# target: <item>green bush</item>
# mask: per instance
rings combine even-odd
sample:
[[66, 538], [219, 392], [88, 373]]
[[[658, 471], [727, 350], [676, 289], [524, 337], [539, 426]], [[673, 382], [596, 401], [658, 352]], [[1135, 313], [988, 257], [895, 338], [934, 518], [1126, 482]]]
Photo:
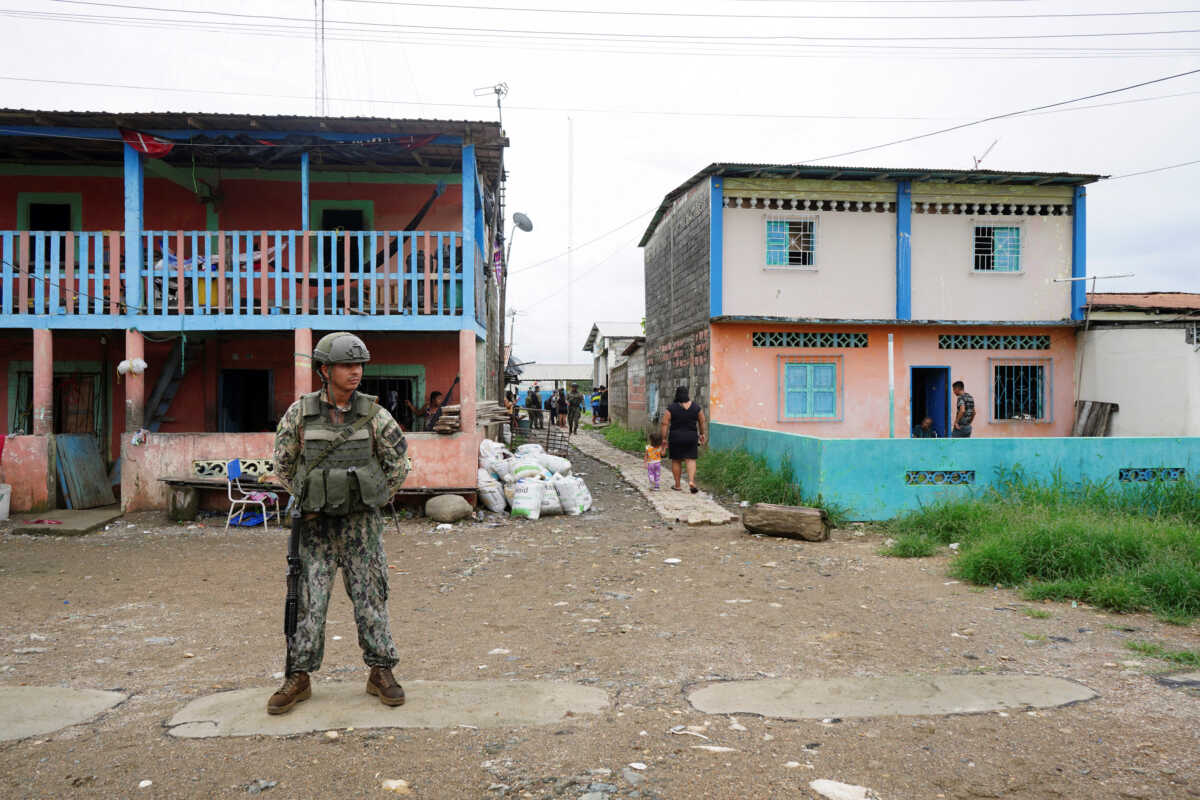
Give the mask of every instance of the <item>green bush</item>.
[[644, 432], [627, 428], [614, 421], [600, 431], [609, 444], [621, 450], [642, 455], [648, 442]]

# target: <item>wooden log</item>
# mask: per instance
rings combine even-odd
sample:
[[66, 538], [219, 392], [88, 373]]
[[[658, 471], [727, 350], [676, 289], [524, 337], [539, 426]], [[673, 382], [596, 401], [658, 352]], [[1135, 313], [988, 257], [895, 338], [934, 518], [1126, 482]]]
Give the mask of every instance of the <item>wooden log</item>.
[[825, 513], [822, 509], [759, 503], [750, 506], [743, 512], [743, 525], [750, 532], [815, 542], [829, 540], [829, 527]]

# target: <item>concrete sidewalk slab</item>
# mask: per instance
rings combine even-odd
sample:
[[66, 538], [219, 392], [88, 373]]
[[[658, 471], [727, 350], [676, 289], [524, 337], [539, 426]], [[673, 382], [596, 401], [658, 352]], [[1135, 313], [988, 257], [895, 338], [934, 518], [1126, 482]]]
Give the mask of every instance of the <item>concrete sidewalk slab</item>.
[[86, 721], [124, 701], [127, 695], [116, 692], [96, 690], [80, 690], [54, 687], [21, 686], [0, 688], [0, 741], [17, 740], [50, 733]]
[[600, 435], [587, 431], [581, 431], [571, 438], [571, 444], [583, 453], [618, 470], [623, 479], [639, 491], [665, 520], [693, 525], [724, 524], [738, 519], [738, 515], [718, 504], [705, 491], [692, 495], [687, 489], [685, 475], [683, 491], [671, 490], [673, 483], [668, 460], [663, 462], [661, 488], [656, 491], [651, 489], [643, 458], [625, 452], [613, 447]]
[[[61, 509], [20, 515], [12, 519], [13, 527], [11, 531], [12, 535], [47, 535], [72, 536], [88, 534], [123, 516], [118, 505], [97, 508], [76, 510]], [[51, 520], [55, 522], [44, 523], [39, 520]]]
[[1097, 694], [1083, 685], [1068, 680], [1042, 676], [1016, 675], [949, 675], [932, 677], [899, 676], [874, 678], [780, 679], [718, 683], [691, 692], [688, 699], [695, 708], [709, 714], [748, 713], [783, 719], [810, 719], [959, 714], [1030, 708], [1051, 708], [1093, 699]]
[[485, 681], [442, 682], [434, 681], [402, 681], [408, 698], [404, 706], [392, 708], [381, 705], [378, 699], [365, 693], [365, 681], [314, 683], [312, 698], [297, 705], [290, 713], [278, 716], [267, 715], [265, 705], [275, 687], [254, 688], [214, 694], [191, 702], [166, 723], [171, 735], [183, 738], [199, 738], [262, 735], [282, 736], [341, 728], [451, 728], [463, 725], [485, 728], [549, 725], [560, 721], [568, 714], [598, 714], [610, 705], [604, 690], [574, 684], [543, 681], [517, 682]]

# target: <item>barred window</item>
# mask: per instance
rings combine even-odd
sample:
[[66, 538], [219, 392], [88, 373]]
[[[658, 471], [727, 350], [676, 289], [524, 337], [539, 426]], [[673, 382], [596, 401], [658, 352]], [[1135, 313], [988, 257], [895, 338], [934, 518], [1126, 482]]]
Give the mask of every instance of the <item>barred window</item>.
[[1016, 226], [976, 225], [974, 229], [974, 270], [984, 272], [1020, 272], [1020, 228]]
[[1051, 386], [1051, 362], [1047, 360], [1006, 360], [992, 359], [992, 419], [998, 421], [1010, 420], [1017, 421], [1044, 422], [1052, 421], [1051, 408], [1052, 395]]
[[800, 217], [785, 219], [767, 219], [766, 224], [766, 267], [815, 267], [816, 231], [816, 217]]

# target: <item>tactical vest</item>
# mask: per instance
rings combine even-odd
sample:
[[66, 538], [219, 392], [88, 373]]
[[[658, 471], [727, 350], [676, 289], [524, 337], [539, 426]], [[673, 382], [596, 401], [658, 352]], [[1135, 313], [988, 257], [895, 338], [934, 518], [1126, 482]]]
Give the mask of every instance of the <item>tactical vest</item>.
[[308, 470], [306, 465], [313, 462], [335, 441], [360, 418], [373, 415], [380, 410], [375, 397], [360, 393], [355, 394], [347, 422], [338, 426], [329, 421], [322, 412], [321, 392], [314, 392], [301, 396], [303, 443], [299, 467], [305, 473], [300, 510], [306, 513], [316, 512], [338, 516], [378, 508], [390, 499], [382, 466], [374, 453], [374, 442], [370, 424], [361, 427], [321, 460], [315, 469]]

